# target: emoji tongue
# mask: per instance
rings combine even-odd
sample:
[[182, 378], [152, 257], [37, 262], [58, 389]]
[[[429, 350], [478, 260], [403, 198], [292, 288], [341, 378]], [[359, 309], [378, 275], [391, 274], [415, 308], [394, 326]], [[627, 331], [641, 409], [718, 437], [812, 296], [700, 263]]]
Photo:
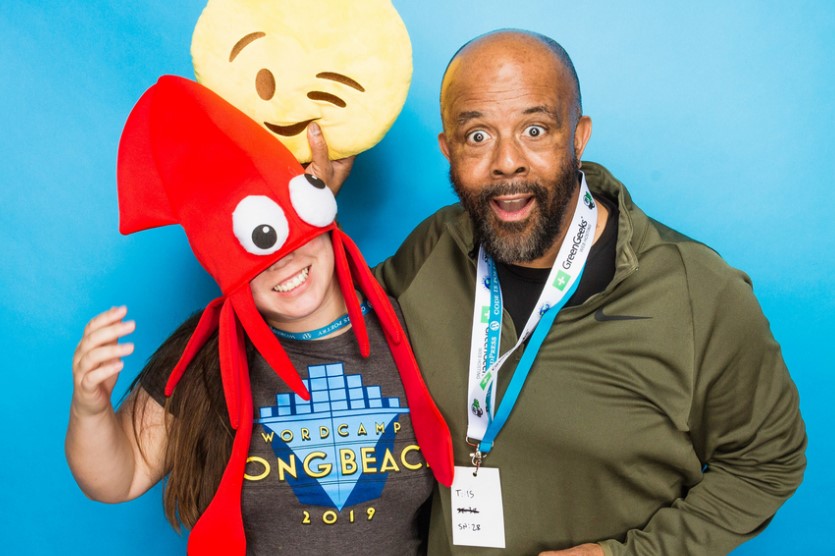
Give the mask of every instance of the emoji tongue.
[[291, 137], [302, 133], [313, 120], [312, 118], [298, 123], [285, 126], [276, 125], [269, 122], [264, 122], [264, 125], [271, 131], [278, 135], [285, 137]]

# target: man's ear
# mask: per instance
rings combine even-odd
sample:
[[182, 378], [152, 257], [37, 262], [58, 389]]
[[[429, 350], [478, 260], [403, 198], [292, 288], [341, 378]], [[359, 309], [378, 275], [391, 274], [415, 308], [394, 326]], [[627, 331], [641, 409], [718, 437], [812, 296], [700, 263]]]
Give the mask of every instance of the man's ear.
[[450, 157], [449, 152], [449, 147], [444, 133], [442, 132], [438, 134], [438, 143], [441, 151], [447, 160], [449, 161]]
[[577, 161], [581, 160], [584, 150], [591, 136], [592, 128], [592, 122], [589, 116], [584, 115], [580, 117], [575, 129], [574, 140], [574, 148]]

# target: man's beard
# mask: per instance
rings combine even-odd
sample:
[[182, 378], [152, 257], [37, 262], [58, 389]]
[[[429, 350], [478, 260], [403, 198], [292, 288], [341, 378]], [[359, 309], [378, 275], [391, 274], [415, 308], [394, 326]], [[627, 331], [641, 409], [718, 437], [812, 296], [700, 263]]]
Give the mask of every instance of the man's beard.
[[[579, 165], [575, 156], [549, 185], [538, 182], [508, 182], [485, 185], [474, 191], [464, 189], [454, 170], [450, 167], [450, 179], [455, 191], [474, 224], [475, 244], [480, 245], [497, 261], [508, 264], [515, 264], [529, 262], [542, 257], [558, 237], [567, 213], [569, 201], [579, 184]], [[533, 194], [535, 205], [532, 212], [524, 221], [506, 222], [497, 218], [490, 205], [493, 197], [516, 194]]]

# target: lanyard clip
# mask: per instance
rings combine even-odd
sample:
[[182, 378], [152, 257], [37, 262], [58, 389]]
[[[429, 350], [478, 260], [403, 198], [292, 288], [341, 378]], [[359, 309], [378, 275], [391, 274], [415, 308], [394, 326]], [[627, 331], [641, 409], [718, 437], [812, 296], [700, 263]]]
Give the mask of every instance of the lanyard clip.
[[480, 450], [476, 450], [475, 452], [470, 454], [472, 460], [472, 464], [476, 467], [472, 475], [476, 478], [483, 459], [486, 456]]
[[468, 436], [465, 436], [465, 440], [468, 445], [476, 449], [474, 452], [470, 453], [471, 460], [475, 470], [472, 476], [476, 477], [479, 469], [483, 461], [487, 454], [482, 452], [480, 449], [480, 442], [476, 443], [471, 441]]

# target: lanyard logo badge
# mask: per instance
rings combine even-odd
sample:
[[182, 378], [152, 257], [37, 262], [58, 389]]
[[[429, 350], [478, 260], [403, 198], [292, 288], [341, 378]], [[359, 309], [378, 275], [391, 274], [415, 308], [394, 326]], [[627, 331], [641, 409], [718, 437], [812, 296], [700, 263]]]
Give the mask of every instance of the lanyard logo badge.
[[595, 207], [595, 203], [592, 196], [590, 192], [586, 192], [583, 198], [584, 204], [590, 209], [596, 208]]
[[481, 316], [481, 322], [483, 323], [487, 323], [489, 322], [490, 314], [490, 307], [488, 306], [484, 306], [482, 307]]
[[482, 417], [483, 413], [483, 409], [482, 409], [478, 399], [473, 399], [472, 406], [471, 404], [471, 409], [472, 413], [478, 417]]
[[561, 270], [559, 270], [555, 279], [552, 285], [560, 291], [563, 291], [570, 281], [571, 279], [571, 275]]

